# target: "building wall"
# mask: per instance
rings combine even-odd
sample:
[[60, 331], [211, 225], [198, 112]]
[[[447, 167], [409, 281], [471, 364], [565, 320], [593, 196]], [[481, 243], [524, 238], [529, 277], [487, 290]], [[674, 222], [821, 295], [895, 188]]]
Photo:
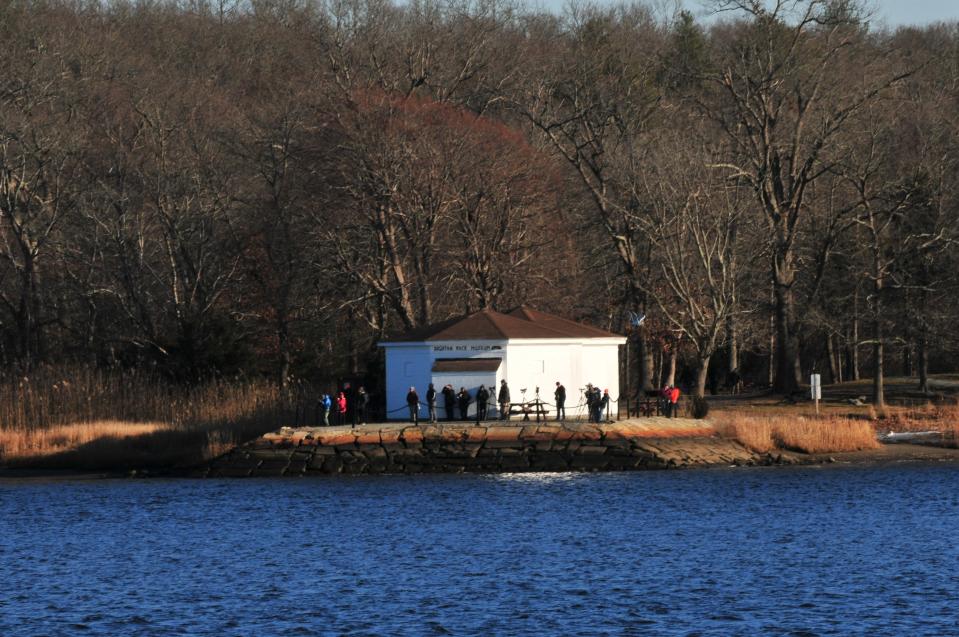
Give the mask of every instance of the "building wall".
[[[501, 380], [507, 379], [513, 403], [523, 402], [524, 396], [526, 401], [534, 400], [538, 386], [540, 399], [553, 405], [555, 382], [560, 381], [567, 389], [567, 417], [586, 416], [585, 406], [581, 406], [582, 390], [588, 382], [610, 391], [611, 399], [619, 398], [619, 347], [623, 339], [573, 339], [551, 340], [535, 339], [521, 340], [515, 339], [508, 341], [431, 342], [414, 344], [386, 343], [387, 419], [394, 420], [409, 418], [405, 398], [410, 386], [415, 386], [423, 402], [428, 383], [433, 382], [438, 393], [448, 381], [457, 392], [461, 386], [466, 387], [474, 401], [469, 413], [475, 416], [475, 395], [480, 383], [486, 384], [492, 395], [488, 418], [499, 418], [496, 398]], [[489, 358], [499, 356], [504, 359], [496, 373], [432, 373], [433, 360], [447, 358]], [[440, 419], [446, 415], [441, 397], [437, 400]], [[425, 407], [420, 413], [421, 418], [428, 416]], [[611, 412], [616, 414], [616, 404], [612, 403]], [[552, 405], [549, 415], [556, 416]]]
[[[568, 417], [587, 416], [582, 392], [588, 382], [603, 389], [609, 388], [611, 398], [618, 399], [619, 385], [618, 343], [594, 343], [572, 340], [560, 342], [531, 340], [527, 341], [511, 341], [508, 346], [509, 362], [506, 375], [514, 402], [520, 402], [523, 395], [521, 390], [526, 387], [526, 400], [533, 400], [538, 386], [540, 399], [550, 404], [551, 415], [555, 415], [554, 400], [555, 382], [560, 381], [567, 391], [566, 410]], [[611, 412], [615, 413], [615, 402]]]
[[[497, 387], [506, 367], [505, 359], [494, 376], [490, 373], [462, 374], [456, 376], [461, 380], [451, 379], [451, 374], [439, 373], [434, 377], [432, 370], [434, 360], [452, 358], [506, 358], [506, 343], [502, 341], [481, 341], [455, 342], [433, 341], [424, 343], [408, 344], [392, 343], [384, 345], [386, 353], [387, 420], [406, 420], [409, 415], [406, 405], [406, 397], [410, 386], [415, 386], [421, 400], [425, 403], [425, 395], [429, 383], [433, 381], [436, 391], [440, 391], [445, 383], [450, 382], [456, 391], [462, 386], [467, 388], [474, 400], [469, 413], [475, 414], [475, 395], [480, 383], [490, 385], [490, 378]], [[439, 418], [445, 417], [445, 409], [441, 397], [437, 398]], [[419, 417], [425, 417], [429, 414], [424, 406]]]
[[531, 341], [522, 342], [512, 341], [508, 344], [509, 359], [505, 376], [510, 387], [511, 397], [514, 403], [523, 402], [525, 388], [525, 401], [535, 400], [537, 386], [539, 389], [539, 399], [550, 404], [554, 403], [555, 382], [560, 380], [567, 388], [581, 362], [581, 344], [575, 341], [557, 342]]
[[[618, 403], [620, 391], [619, 374], [619, 347], [614, 345], [585, 345], [583, 349], [583, 358], [585, 362], [582, 370], [581, 383], [580, 387], [585, 387], [586, 383], [591, 383], [603, 390], [608, 389], [611, 400], [610, 413], [616, 415]], [[582, 410], [585, 414], [585, 406]]]
[[[468, 412], [468, 417], [472, 419], [476, 417], [476, 398], [478, 390], [481, 384], [486, 386], [491, 395], [491, 399], [488, 404], [488, 418], [494, 417], [496, 385], [498, 385], [497, 374], [493, 372], [438, 372], [433, 374], [433, 381], [438, 394], [446, 383], [452, 384], [454, 391], [459, 392], [461, 387], [466, 388], [472, 399]], [[447, 418], [443, 396], [437, 395], [437, 408], [438, 418], [442, 420]], [[453, 420], [460, 420], [460, 414], [458, 402], [454, 408]], [[421, 415], [429, 415], [425, 407]]]
[[410, 386], [415, 386], [420, 398], [424, 399], [432, 363], [429, 345], [422, 344], [402, 344], [392, 345], [386, 348], [386, 398], [387, 420], [407, 419], [406, 398]]

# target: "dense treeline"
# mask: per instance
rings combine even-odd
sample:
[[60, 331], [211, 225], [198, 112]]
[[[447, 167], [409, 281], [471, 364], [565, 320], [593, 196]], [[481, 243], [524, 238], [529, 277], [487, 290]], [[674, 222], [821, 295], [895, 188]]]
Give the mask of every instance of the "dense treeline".
[[881, 372], [917, 374], [925, 390], [929, 371], [948, 367], [955, 351], [959, 130], [959, 25], [879, 31], [853, 1], [718, 2], [721, 19], [702, 24], [685, 12], [664, 17], [641, 4], [603, 8], [581, 5], [558, 17], [494, 0], [416, 1], [398, 5], [379, 0], [259, 2], [18, 2], [0, 7], [0, 360], [8, 370], [58, 361], [106, 366], [151, 366], [182, 379], [241, 373], [326, 380], [377, 369], [376, 341], [380, 336], [484, 307], [507, 308], [523, 302], [631, 334], [631, 387], [677, 381], [702, 390], [737, 378], [791, 392], [810, 370], [839, 381], [873, 374], [877, 401], [882, 402]]

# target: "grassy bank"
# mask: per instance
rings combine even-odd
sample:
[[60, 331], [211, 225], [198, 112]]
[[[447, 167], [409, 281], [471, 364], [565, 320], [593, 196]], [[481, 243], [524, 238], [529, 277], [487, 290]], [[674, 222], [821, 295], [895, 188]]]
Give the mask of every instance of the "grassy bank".
[[[60, 469], [90, 471], [160, 470], [196, 466], [254, 438], [282, 427], [316, 424], [316, 396], [306, 385], [283, 391], [270, 382], [245, 379], [218, 380], [192, 385], [175, 384], [153, 374], [138, 372], [115, 372], [84, 368], [45, 367], [25, 376], [0, 376], [0, 468]], [[945, 444], [954, 445], [959, 441], [959, 380], [940, 378], [935, 402], [917, 400], [913, 395], [878, 414], [871, 406], [849, 398], [861, 394], [860, 384], [827, 387], [819, 416], [809, 401], [792, 402], [768, 395], [714, 397], [711, 401], [710, 423], [720, 437], [736, 440], [758, 453], [786, 450], [818, 454], [876, 449], [878, 432], [940, 431]], [[893, 399], [898, 387], [911, 391], [911, 382], [890, 383]]]
[[915, 379], [890, 379], [888, 386], [889, 403], [880, 411], [863, 400], [867, 385], [862, 381], [824, 387], [824, 398], [818, 414], [810, 400], [788, 401], [779, 396], [769, 395], [722, 397], [713, 401], [710, 417], [719, 435], [736, 440], [759, 452], [782, 449], [812, 453], [826, 453], [867, 450], [877, 448], [877, 435], [890, 432], [940, 432], [944, 445], [955, 446], [959, 440], [959, 384], [953, 377], [942, 377], [933, 382], [937, 392], [929, 397], [915, 391]]
[[779, 449], [797, 451], [812, 454], [866, 450], [880, 447], [873, 422], [840, 418], [832, 416], [816, 418], [781, 416], [751, 416], [726, 412], [714, 419], [714, 425], [720, 436], [737, 440], [752, 450], [763, 453]]
[[259, 380], [219, 380], [188, 386], [175, 384], [153, 374], [138, 372], [114, 372], [83, 368], [46, 367], [25, 376], [0, 378], [0, 466], [101, 471], [172, 468], [194, 465], [264, 433], [305, 418], [309, 399], [297, 391], [282, 391], [273, 384]]

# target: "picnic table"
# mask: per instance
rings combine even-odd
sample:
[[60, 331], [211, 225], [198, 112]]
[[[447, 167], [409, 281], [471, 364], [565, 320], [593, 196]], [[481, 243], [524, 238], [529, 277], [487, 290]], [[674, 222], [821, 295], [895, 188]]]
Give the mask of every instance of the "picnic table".
[[514, 403], [510, 405], [510, 415], [519, 414], [523, 414], [523, 421], [530, 421], [530, 414], [535, 414], [536, 418], [536, 422], [540, 422], [540, 416], [544, 422], [547, 420], [549, 409], [545, 406], [548, 404], [540, 400], [535, 400], [519, 403]]

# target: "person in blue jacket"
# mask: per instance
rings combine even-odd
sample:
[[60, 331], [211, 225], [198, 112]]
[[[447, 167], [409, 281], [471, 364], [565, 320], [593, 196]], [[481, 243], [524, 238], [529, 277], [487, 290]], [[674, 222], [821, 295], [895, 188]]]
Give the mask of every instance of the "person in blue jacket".
[[321, 417], [323, 426], [329, 426], [329, 416], [332, 406], [332, 398], [327, 394], [323, 394], [320, 399], [319, 404], [321, 412]]

